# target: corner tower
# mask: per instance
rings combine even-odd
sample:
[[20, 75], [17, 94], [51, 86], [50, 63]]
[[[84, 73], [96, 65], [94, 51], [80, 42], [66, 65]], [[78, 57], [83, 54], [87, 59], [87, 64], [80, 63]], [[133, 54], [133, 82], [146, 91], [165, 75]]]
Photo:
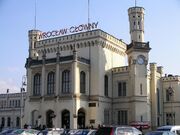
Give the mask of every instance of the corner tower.
[[37, 57], [37, 53], [35, 47], [36, 49], [36, 42], [40, 40], [40, 37], [41, 31], [37, 30], [31, 30], [28, 32], [29, 42], [29, 58], [35, 59]]
[[128, 9], [129, 20], [130, 28], [131, 41], [140, 42], [144, 42], [144, 8], [142, 7], [132, 7]]

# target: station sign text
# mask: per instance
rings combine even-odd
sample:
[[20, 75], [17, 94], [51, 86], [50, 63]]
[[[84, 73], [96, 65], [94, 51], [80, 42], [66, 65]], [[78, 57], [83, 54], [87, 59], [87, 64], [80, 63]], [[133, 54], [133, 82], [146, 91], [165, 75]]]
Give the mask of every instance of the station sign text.
[[97, 29], [98, 25], [98, 22], [92, 22], [94, 23], [83, 24], [76, 26], [70, 26], [72, 27], [56, 30], [46, 32], [42, 32], [40, 35], [40, 39], [44, 39], [48, 38], [53, 37], [61, 36], [73, 33], [76, 33], [90, 30]]

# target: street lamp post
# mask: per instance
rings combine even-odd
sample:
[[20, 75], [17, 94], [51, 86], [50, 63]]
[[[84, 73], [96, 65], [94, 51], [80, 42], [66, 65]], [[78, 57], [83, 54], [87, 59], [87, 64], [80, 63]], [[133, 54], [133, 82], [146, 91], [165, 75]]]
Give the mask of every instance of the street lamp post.
[[24, 100], [23, 97], [23, 93], [25, 92], [26, 80], [26, 75], [24, 75], [22, 76], [22, 80], [21, 93], [21, 100], [20, 113], [20, 118], [21, 128], [23, 128], [22, 122], [23, 116]]

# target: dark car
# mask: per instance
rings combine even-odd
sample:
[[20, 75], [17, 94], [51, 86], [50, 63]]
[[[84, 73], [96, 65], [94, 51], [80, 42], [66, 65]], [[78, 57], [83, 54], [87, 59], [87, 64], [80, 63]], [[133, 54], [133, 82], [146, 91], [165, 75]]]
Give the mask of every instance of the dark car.
[[90, 130], [88, 129], [82, 129], [80, 130], [73, 135], [87, 135], [88, 134]]
[[133, 127], [127, 126], [112, 126], [112, 127], [110, 126], [108, 127], [102, 127], [98, 129], [95, 135], [142, 135], [142, 132], [137, 129]]
[[65, 129], [56, 128], [54, 129], [46, 129], [41, 131], [36, 135], [59, 135], [63, 134], [64, 130]]
[[148, 132], [144, 135], [175, 135], [175, 133], [168, 131], [151, 131], [149, 132]]
[[11, 133], [11, 131], [12, 133], [14, 129], [7, 129], [3, 130], [1, 133], [0, 131], [0, 135], [7, 135]]

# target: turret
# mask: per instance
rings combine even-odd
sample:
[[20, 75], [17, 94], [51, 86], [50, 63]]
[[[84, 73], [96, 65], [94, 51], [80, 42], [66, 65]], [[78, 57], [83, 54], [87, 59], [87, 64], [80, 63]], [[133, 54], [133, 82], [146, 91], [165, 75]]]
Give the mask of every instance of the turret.
[[36, 57], [37, 59], [37, 55], [38, 55], [36, 51], [36, 42], [40, 40], [40, 37], [41, 31], [37, 30], [31, 30], [28, 32], [29, 42], [29, 58], [35, 59]]
[[130, 25], [130, 29], [131, 41], [138, 42], [144, 42], [144, 8], [142, 7], [132, 7], [128, 9], [129, 21]]

